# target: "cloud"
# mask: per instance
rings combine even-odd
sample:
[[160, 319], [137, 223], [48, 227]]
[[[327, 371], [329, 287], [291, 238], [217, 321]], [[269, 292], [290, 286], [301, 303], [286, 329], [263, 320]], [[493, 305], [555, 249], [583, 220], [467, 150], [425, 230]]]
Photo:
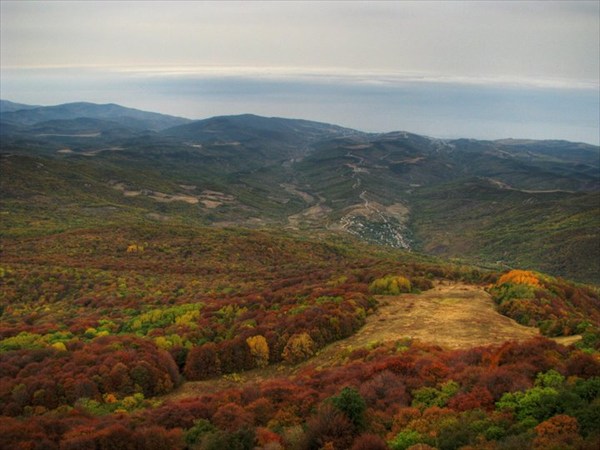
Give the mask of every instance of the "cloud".
[[137, 67], [111, 68], [112, 71], [130, 74], [142, 77], [200, 78], [205, 77], [233, 77], [325, 83], [346, 83], [380, 85], [391, 85], [405, 83], [441, 83], [471, 85], [506, 86], [515, 86], [566, 89], [594, 89], [600, 87], [599, 79], [577, 80], [565, 78], [548, 78], [516, 76], [487, 76], [445, 75], [429, 72], [407, 71], [367, 70], [331, 67], [326, 68], [320, 67], [309, 68], [305, 67], [208, 66], [203, 67], [185, 66], [163, 67]]
[[0, 1], [0, 96], [16, 101], [44, 104], [80, 101], [111, 102], [195, 118], [245, 112], [321, 120], [371, 131], [406, 129], [427, 134], [479, 137], [559, 137], [590, 142], [598, 142], [600, 71], [600, 2], [497, 2], [493, 1], [363, 2], [28, 2]]
[[71, 65], [42, 65], [24, 67], [6, 67], [3, 71], [7, 76], [17, 73], [56, 77], [79, 73], [89, 76], [114, 78], [122, 76], [124, 80], [131, 79], [141, 80], [154, 78], [167, 79], [208, 79], [212, 78], [247, 79], [325, 84], [347, 84], [381, 86], [389, 86], [410, 83], [436, 83], [481, 86], [494, 86], [555, 89], [600, 89], [599, 79], [577, 80], [566, 78], [511, 76], [488, 76], [444, 75], [430, 72], [375, 70], [333, 67], [233, 66], [223, 66], [219, 65], [207, 66], [126, 66], [92, 65], [85, 66]]
[[356, 71], [380, 71], [426, 74], [440, 78], [449, 77], [478, 78], [571, 80], [573, 84], [598, 81], [599, 25], [598, 2], [219, 2], [19, 2], [1, 1], [1, 64], [3, 68], [51, 66], [157, 66], [301, 68], [305, 70], [346, 68]]

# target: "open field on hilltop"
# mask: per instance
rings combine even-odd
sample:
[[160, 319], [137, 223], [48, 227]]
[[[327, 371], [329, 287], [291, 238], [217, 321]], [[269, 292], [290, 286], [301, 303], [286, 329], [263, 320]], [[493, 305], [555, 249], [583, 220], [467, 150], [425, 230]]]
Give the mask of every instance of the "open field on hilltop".
[[348, 348], [357, 348], [405, 338], [415, 339], [453, 349], [500, 343], [510, 340], [523, 340], [540, 334], [536, 328], [526, 327], [505, 316], [500, 315], [495, 309], [491, 297], [480, 287], [466, 284], [449, 282], [439, 284], [431, 290], [418, 294], [379, 297], [380, 306], [375, 314], [367, 319], [366, 325], [353, 336], [343, 341], [341, 345]]
[[[521, 325], [512, 319], [498, 313], [489, 294], [478, 286], [452, 282], [442, 282], [430, 290], [419, 294], [406, 294], [398, 296], [379, 296], [380, 305], [377, 311], [366, 319], [366, 323], [359, 331], [349, 338], [336, 342], [328, 346], [308, 363], [326, 364], [356, 348], [375, 346], [387, 342], [407, 338], [452, 349], [463, 349], [478, 346], [497, 344], [513, 340], [518, 341], [541, 335], [538, 329]], [[558, 342], [568, 345], [579, 340], [581, 336], [568, 336], [554, 339]]]
[[[228, 375], [215, 379], [185, 383], [177, 390], [169, 394], [165, 398], [175, 400], [203, 395], [249, 382], [260, 382], [273, 377], [293, 375], [308, 366], [324, 368], [342, 364], [351, 351], [362, 347], [370, 348], [392, 341], [411, 339], [452, 349], [464, 349], [479, 346], [498, 344], [508, 341], [520, 341], [541, 335], [537, 328], [522, 326], [512, 319], [498, 313], [489, 294], [479, 286], [452, 282], [441, 282], [432, 289], [419, 294], [405, 294], [397, 296], [379, 296], [380, 305], [376, 312], [368, 317], [364, 326], [352, 336], [330, 344], [306, 362], [293, 366], [282, 364], [261, 369], [256, 369], [232, 376]], [[579, 340], [580, 336], [554, 338], [557, 342], [568, 345]]]

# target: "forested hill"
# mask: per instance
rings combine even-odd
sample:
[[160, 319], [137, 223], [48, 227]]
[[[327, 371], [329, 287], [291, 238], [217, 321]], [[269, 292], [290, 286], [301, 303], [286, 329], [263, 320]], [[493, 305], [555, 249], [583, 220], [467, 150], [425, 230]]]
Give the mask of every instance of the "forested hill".
[[[544, 448], [556, 442], [566, 448], [595, 448], [600, 438], [597, 427], [600, 372], [600, 322], [598, 290], [530, 271], [488, 271], [386, 247], [364, 244], [346, 235], [323, 239], [298, 232], [207, 228], [158, 221], [144, 224], [115, 224], [3, 238], [0, 279], [0, 447], [5, 448], [79, 449], [273, 449], [405, 449], [418, 444], [440, 449], [479, 448]], [[568, 336], [575, 345], [566, 347], [547, 337]]]
[[443, 140], [402, 132], [372, 134], [311, 121], [240, 115], [193, 121], [111, 105], [75, 104], [41, 107], [2, 102], [0, 136], [0, 449], [258, 450], [561, 449], [597, 449], [600, 443], [600, 301], [598, 287], [580, 282], [599, 282], [599, 148], [571, 142]]
[[126, 219], [303, 230], [313, 234], [348, 233], [368, 242], [498, 267], [532, 268], [585, 281], [600, 282], [600, 244], [597, 231], [600, 227], [600, 149], [595, 146], [573, 142], [517, 140], [481, 141], [469, 139], [441, 140], [404, 132], [373, 134], [316, 122], [246, 115], [218, 117], [195, 121], [111, 105], [79, 103], [45, 107], [22, 105], [3, 101], [0, 128], [2, 209], [7, 226], [2, 233], [18, 236], [39, 228], [45, 232]]

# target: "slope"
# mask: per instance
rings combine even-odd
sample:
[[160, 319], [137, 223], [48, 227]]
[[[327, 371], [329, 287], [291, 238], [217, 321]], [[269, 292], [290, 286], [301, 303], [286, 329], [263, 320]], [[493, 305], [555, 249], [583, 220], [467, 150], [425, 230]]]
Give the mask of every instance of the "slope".
[[140, 129], [158, 130], [189, 122], [189, 119], [143, 111], [114, 104], [98, 104], [83, 102], [77, 102], [51, 106], [30, 107], [25, 105], [18, 105], [18, 107], [5, 106], [1, 118], [2, 122], [24, 126], [29, 126], [51, 120], [70, 120], [84, 117], [88, 118], [116, 120], [125, 125]]
[[149, 219], [203, 224], [285, 228], [321, 234], [345, 232], [372, 243], [466, 259], [480, 263], [534, 268], [585, 281], [600, 281], [596, 263], [600, 259], [598, 197], [600, 186], [600, 150], [596, 146], [558, 141], [515, 141], [439, 140], [404, 132], [369, 134], [317, 122], [246, 115], [214, 118], [184, 124], [156, 132], [120, 120], [121, 106], [76, 104], [64, 108], [74, 114], [105, 114], [107, 118], [86, 117], [45, 121], [30, 125], [2, 125], [2, 152], [13, 156], [0, 160], [4, 174], [2, 187], [11, 195], [5, 196], [4, 211], [11, 212], [11, 222], [32, 225], [25, 210], [38, 211], [50, 228], [63, 228], [82, 223], [101, 223], [102, 213], [93, 218], [94, 210]]

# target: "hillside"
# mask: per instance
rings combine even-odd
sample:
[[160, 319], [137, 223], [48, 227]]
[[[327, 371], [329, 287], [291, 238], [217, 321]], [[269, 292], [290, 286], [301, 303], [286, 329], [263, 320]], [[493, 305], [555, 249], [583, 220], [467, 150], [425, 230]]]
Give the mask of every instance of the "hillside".
[[25, 109], [31, 109], [38, 108], [38, 105], [29, 105], [18, 103], [13, 102], [6, 100], [0, 100], [0, 113], [4, 113], [17, 111]]
[[110, 119], [137, 128], [159, 130], [189, 122], [187, 119], [133, 109], [114, 104], [101, 105], [92, 103], [80, 102], [51, 106], [32, 106], [13, 103], [2, 100], [2, 122], [26, 127], [48, 121], [59, 120], [70, 120], [82, 118], [99, 119]]
[[[282, 364], [238, 374], [235, 379], [224, 377], [186, 383], [165, 397], [170, 401], [178, 401], [237, 387], [240, 383], [251, 384], [258, 380], [265, 381], [273, 377], [291, 376], [310, 368], [326, 369], [347, 364], [350, 354], [402, 342], [427, 343], [450, 349], [466, 349], [491, 345], [498, 342], [515, 341], [526, 341], [541, 334], [537, 328], [524, 326], [498, 313], [489, 294], [479, 286], [451, 281], [446, 281], [423, 293], [387, 297], [381, 296], [376, 310], [366, 317], [365, 325], [353, 335], [328, 345], [308, 360], [295, 366]], [[558, 342], [566, 345], [580, 340], [580, 335], [553, 338]]]
[[[153, 449], [279, 448], [306, 449], [329, 447], [341, 450], [366, 440], [372, 448], [397, 448], [405, 438], [440, 448], [454, 449], [467, 444], [501, 448], [518, 440], [526, 449], [565, 413], [580, 425], [567, 436], [592, 448], [598, 441], [596, 430], [599, 333], [598, 291], [541, 274], [496, 273], [380, 246], [370, 246], [350, 237], [322, 238], [275, 230], [222, 229], [122, 221], [117, 225], [2, 238], [0, 349], [1, 381], [0, 443], [3, 447], [60, 449], [94, 445], [104, 450], [122, 445]], [[526, 339], [539, 331], [521, 326], [492, 309], [492, 298], [508, 316], [542, 326], [546, 334], [585, 334], [578, 347], [564, 347], [546, 338]], [[546, 395], [543, 405], [530, 406], [527, 399], [540, 394]]]
[[[45, 112], [38, 123], [2, 124], [0, 190], [0, 447], [53, 450], [98, 449], [378, 450], [420, 448], [544, 448], [549, 441], [579, 448], [596, 448], [600, 367], [600, 301], [598, 288], [531, 271], [508, 270], [507, 266], [544, 267], [553, 274], [574, 274], [577, 281], [597, 280], [598, 179], [593, 147], [573, 143], [442, 141], [402, 132], [375, 135], [312, 122], [250, 116], [214, 118], [159, 130], [114, 116], [49, 118]], [[433, 255], [458, 257], [449, 261]]]
[[561, 141], [534, 141], [512, 140], [490, 141], [433, 139], [404, 132], [372, 134], [309, 121], [242, 115], [191, 121], [109, 105], [76, 104], [2, 112], [2, 210], [12, 225], [3, 233], [15, 234], [31, 228], [33, 222], [49, 231], [127, 217], [221, 226], [280, 227], [322, 234], [345, 232], [372, 243], [413, 250], [485, 264], [538, 269], [584, 281], [600, 282], [599, 226], [600, 152], [599, 147]]
[[0, 450], [600, 450], [600, 0], [554, 1], [215, 1], [0, 1]]

